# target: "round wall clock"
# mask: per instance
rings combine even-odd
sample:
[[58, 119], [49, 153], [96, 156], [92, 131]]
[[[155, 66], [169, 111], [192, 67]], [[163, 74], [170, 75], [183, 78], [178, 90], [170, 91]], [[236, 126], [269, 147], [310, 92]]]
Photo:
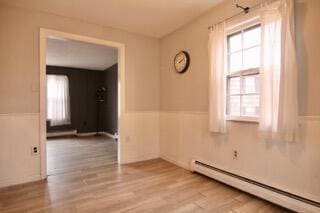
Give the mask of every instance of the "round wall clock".
[[174, 66], [177, 73], [182, 73], [186, 72], [189, 67], [190, 63], [190, 58], [189, 54], [185, 51], [181, 51], [175, 56], [174, 61]]

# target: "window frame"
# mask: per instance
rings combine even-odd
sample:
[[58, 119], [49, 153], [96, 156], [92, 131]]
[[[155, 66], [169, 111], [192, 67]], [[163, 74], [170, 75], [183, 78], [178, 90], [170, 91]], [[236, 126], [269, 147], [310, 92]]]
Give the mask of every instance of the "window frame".
[[[259, 108], [260, 106], [260, 91], [257, 93], [243, 93], [243, 78], [247, 76], [254, 75], [260, 75], [260, 66], [251, 68], [238, 70], [234, 71], [230, 71], [230, 55], [234, 53], [241, 52], [242, 54], [242, 67], [244, 64], [244, 51], [258, 47], [261, 48], [261, 44], [252, 46], [244, 49], [244, 36], [243, 36], [245, 32], [261, 26], [261, 23], [258, 21], [254, 21], [254, 22], [243, 24], [239, 26], [228, 31], [226, 36], [227, 42], [227, 72], [225, 80], [226, 80], [226, 120], [228, 121], [251, 122], [258, 123], [260, 114], [257, 117], [253, 116], [245, 116], [241, 115], [242, 113], [242, 96], [249, 95], [259, 95]], [[229, 96], [240, 96], [240, 115], [229, 115]], [[229, 38], [232, 36], [241, 34], [241, 49], [233, 52], [230, 52]], [[240, 77], [240, 93], [234, 94], [229, 94], [229, 80], [235, 77]]]

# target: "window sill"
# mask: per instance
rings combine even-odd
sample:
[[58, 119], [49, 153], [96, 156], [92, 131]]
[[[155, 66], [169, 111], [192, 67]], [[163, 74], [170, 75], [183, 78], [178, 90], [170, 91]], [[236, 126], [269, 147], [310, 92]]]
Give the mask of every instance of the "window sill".
[[236, 122], [254, 123], [258, 124], [259, 123], [259, 119], [258, 118], [248, 117], [241, 117], [231, 116], [227, 116], [227, 120], [226, 118], [227, 121]]

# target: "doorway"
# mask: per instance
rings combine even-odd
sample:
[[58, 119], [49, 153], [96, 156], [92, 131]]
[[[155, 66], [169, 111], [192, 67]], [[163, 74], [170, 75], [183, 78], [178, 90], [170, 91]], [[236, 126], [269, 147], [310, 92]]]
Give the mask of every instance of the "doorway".
[[[48, 172], [53, 174], [57, 172], [70, 171], [75, 168], [85, 169], [87, 167], [92, 167], [95, 162], [98, 165], [115, 162], [121, 163], [121, 124], [121, 116], [123, 112], [124, 88], [124, 44], [104, 40], [47, 29], [40, 29], [40, 123], [41, 177], [46, 179]], [[47, 92], [48, 84], [55, 82], [68, 82], [71, 88], [70, 75], [63, 75], [63, 71], [57, 75], [52, 70], [55, 66], [51, 66], [51, 73], [47, 73], [47, 61], [48, 39], [55, 39], [55, 41], [68, 41], [84, 43], [88, 45], [96, 45], [107, 48], [115, 49], [117, 52], [117, 66], [112, 69], [116, 71], [117, 79], [116, 85], [117, 89], [116, 107], [117, 107], [115, 119], [117, 120], [116, 127], [106, 127], [104, 121], [100, 120], [105, 114], [106, 94], [109, 88], [103, 83], [96, 84], [95, 88], [86, 89], [90, 94], [90, 98], [92, 98], [93, 91], [95, 100], [90, 99], [93, 105], [88, 107], [93, 113], [88, 113], [91, 115], [90, 119], [79, 119], [79, 115], [84, 115], [84, 112], [72, 117], [72, 113], [77, 114], [76, 111], [68, 113], [68, 109], [66, 106], [62, 114], [67, 115], [60, 120], [52, 118], [57, 115], [48, 115], [48, 109], [52, 104], [47, 102]], [[73, 135], [76, 137], [64, 138], [55, 138], [50, 141], [50, 146], [48, 146], [47, 137], [47, 129], [59, 130], [58, 137], [64, 134]], [[82, 159], [82, 163], [76, 162], [69, 162], [59, 169], [54, 168], [53, 163], [57, 165], [62, 162], [64, 157], [70, 161], [78, 159]], [[106, 149], [111, 152], [116, 150], [116, 155], [110, 155], [110, 159], [107, 160], [105, 155], [109, 153], [102, 151]], [[90, 162], [82, 158], [84, 150], [90, 150], [86, 153]], [[74, 153], [78, 153], [73, 156], [67, 152], [75, 148]], [[110, 142], [110, 136], [117, 139], [116, 143]], [[47, 82], [47, 74], [51, 74], [50, 82]], [[67, 131], [60, 131], [63, 126], [68, 127]], [[47, 152], [57, 156], [48, 158]], [[112, 131], [103, 131], [108, 128], [117, 130], [116, 132]], [[104, 78], [103, 77], [92, 77], [99, 81]], [[91, 156], [100, 156], [100, 161], [94, 158]], [[58, 132], [51, 131], [54, 137]], [[58, 146], [63, 146], [63, 153]], [[80, 104], [73, 103], [71, 107]], [[70, 120], [74, 120], [72, 126]], [[88, 143], [91, 147], [85, 147]], [[75, 118], [82, 121], [75, 121]], [[84, 78], [87, 82], [89, 78]], [[60, 122], [64, 124], [56, 125]], [[49, 168], [47, 163], [51, 163]], [[84, 96], [83, 91], [80, 95]], [[87, 72], [87, 75], [93, 73]], [[83, 84], [78, 82], [77, 84]]]

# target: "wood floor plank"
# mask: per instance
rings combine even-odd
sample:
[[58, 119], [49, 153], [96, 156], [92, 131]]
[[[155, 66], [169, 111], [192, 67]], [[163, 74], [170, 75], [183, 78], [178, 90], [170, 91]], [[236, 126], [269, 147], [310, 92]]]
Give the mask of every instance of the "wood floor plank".
[[[245, 193], [199, 174], [192, 173], [163, 160], [157, 159], [124, 165], [117, 165], [116, 160], [116, 142], [103, 138], [88, 137], [90, 138], [76, 138], [60, 139], [48, 142], [56, 143], [51, 146], [48, 152], [54, 153], [49, 162], [50, 175], [47, 180], [13, 186], [0, 189], [0, 213], [19, 212], [35, 212], [39, 213], [46, 212], [72, 213], [77, 212], [83, 213], [92, 212], [151, 212], [155, 213], [170, 212], [227, 212], [231, 213], [254, 212], [290, 212], [285, 209]], [[73, 153], [76, 149], [79, 153]]]
[[68, 172], [73, 171], [77, 171], [83, 169], [93, 168], [102, 165], [115, 164], [117, 161], [117, 145], [116, 141], [107, 137], [103, 136], [92, 136], [88, 137], [79, 137], [55, 138], [47, 140], [47, 147], [48, 175]]

